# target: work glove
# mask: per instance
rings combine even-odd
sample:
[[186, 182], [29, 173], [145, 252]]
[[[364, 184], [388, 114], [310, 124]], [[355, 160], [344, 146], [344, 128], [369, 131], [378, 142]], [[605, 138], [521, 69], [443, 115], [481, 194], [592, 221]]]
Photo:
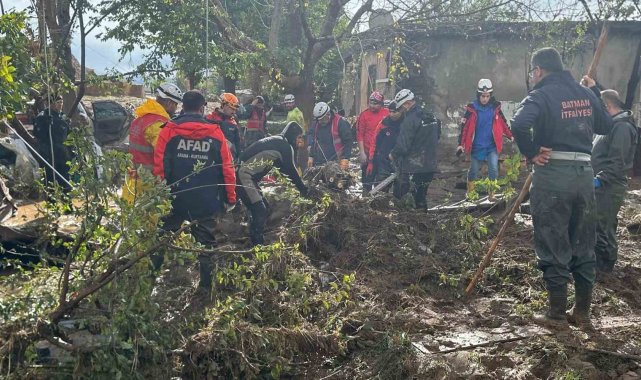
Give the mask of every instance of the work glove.
[[341, 159], [339, 163], [339, 166], [341, 170], [346, 171], [349, 169], [349, 161], [346, 159]]
[[460, 155], [464, 153], [464, 148], [462, 146], [458, 146], [456, 150], [456, 156], [459, 157]]
[[232, 211], [236, 206], [236, 204], [230, 204], [226, 203], [224, 204], [225, 210], [225, 212], [228, 213]]
[[364, 152], [360, 152], [359, 155], [359, 160], [361, 165], [365, 165], [366, 164], [368, 159], [366, 153]]
[[311, 157], [309, 157], [307, 163], [307, 168], [311, 168], [313, 165], [313, 158]]
[[601, 187], [602, 185], [602, 183], [600, 179], [598, 178], [594, 178], [593, 180], [594, 188], [597, 189]]

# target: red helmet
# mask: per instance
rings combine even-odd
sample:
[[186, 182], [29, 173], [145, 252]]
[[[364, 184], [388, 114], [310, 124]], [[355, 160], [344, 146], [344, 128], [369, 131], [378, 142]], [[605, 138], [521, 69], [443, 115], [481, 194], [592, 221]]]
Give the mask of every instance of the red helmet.
[[369, 98], [370, 103], [371, 102], [375, 102], [381, 104], [383, 104], [384, 100], [384, 96], [379, 92], [377, 91], [373, 91], [375, 92], [372, 92]]

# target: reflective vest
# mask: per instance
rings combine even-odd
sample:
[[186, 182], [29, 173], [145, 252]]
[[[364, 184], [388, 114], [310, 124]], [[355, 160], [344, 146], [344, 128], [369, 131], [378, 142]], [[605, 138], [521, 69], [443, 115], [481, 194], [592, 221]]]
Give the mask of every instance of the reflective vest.
[[147, 127], [157, 122], [164, 122], [168, 121], [166, 118], [160, 115], [150, 113], [135, 119], [132, 123], [129, 136], [129, 152], [132, 156], [132, 160], [135, 167], [141, 166], [149, 170], [153, 170], [154, 160], [154, 147], [145, 138], [145, 131]]
[[[331, 131], [333, 143], [337, 158], [341, 159], [344, 147], [340, 136], [339, 129], [339, 121], [343, 118], [339, 115], [335, 113], [331, 123], [332, 123], [331, 127]], [[319, 143], [317, 138], [318, 130], [320, 126], [318, 122], [316, 122], [314, 132], [314, 139], [317, 145]]]
[[258, 113], [254, 108], [250, 117], [247, 122], [247, 129], [253, 130], [257, 129], [262, 130], [264, 130], [266, 118], [266, 113], [264, 110], [259, 118]]

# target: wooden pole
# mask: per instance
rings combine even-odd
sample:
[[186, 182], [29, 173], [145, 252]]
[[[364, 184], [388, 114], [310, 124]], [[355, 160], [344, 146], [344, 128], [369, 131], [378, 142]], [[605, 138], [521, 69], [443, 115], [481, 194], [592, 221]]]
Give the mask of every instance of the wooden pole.
[[469, 284], [465, 290], [465, 295], [469, 296], [472, 292], [475, 286], [481, 277], [484, 270], [488, 266], [495, 251], [506, 232], [507, 228], [512, 221], [516, 212], [519, 208], [525, 197], [528, 193], [532, 180], [532, 175], [530, 172], [515, 202], [509, 212], [502, 226], [487, 252], [480, 265]]
[[604, 22], [602, 28], [597, 44], [595, 52], [587, 73], [588, 76], [596, 80], [596, 71], [606, 42], [608, 37], [609, 32], [609, 28], [607, 22]]

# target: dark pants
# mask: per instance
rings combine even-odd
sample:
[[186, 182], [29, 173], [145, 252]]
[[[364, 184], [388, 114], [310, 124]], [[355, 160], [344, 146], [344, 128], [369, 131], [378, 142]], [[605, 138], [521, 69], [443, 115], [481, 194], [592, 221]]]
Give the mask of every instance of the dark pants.
[[611, 272], [616, 262], [618, 254], [618, 245], [616, 235], [618, 222], [617, 215], [623, 203], [626, 189], [623, 185], [616, 184], [612, 185], [608, 184], [604, 184], [603, 186], [595, 190], [596, 198], [597, 221], [596, 226], [596, 240], [595, 249], [597, 269], [604, 272]]
[[368, 164], [366, 163], [365, 165], [361, 165], [362, 177], [361, 176], [362, 180], [363, 191], [365, 192], [369, 192], [372, 188], [375, 181], [375, 174], [373, 173], [369, 175], [367, 173], [367, 168]]
[[[54, 166], [55, 169], [65, 180], [70, 181], [70, 176], [69, 172], [70, 168], [67, 162], [71, 160], [72, 156], [69, 152], [67, 146], [59, 147], [55, 147], [53, 151], [54, 155], [52, 160], [50, 148], [46, 146], [40, 148], [39, 152], [42, 156], [50, 165]], [[65, 193], [71, 190], [71, 187], [57, 174], [46, 164], [38, 160], [41, 167], [43, 167], [45, 172], [45, 180], [47, 184], [51, 186], [55, 182], [62, 188]]]
[[588, 162], [555, 160], [551, 160], [547, 165], [535, 167], [531, 189], [531, 205], [534, 228], [534, 243], [539, 267], [543, 272], [543, 277], [549, 290], [566, 288], [569, 281], [574, 277], [575, 286], [592, 285], [595, 279], [595, 198], [593, 184], [593, 170]]
[[394, 184], [394, 196], [399, 199], [401, 198], [410, 191], [410, 175], [411, 177], [411, 181], [414, 186], [412, 193], [415, 203], [415, 207], [418, 209], [423, 208], [427, 208], [426, 194], [429, 186], [433, 178], [434, 174], [433, 172], [429, 172], [425, 173], [401, 173]]
[[[237, 193], [243, 203], [251, 213], [251, 219], [249, 225], [249, 234], [250, 240], [253, 246], [260, 245], [264, 245], [264, 238], [263, 234], [268, 215], [268, 207], [266, 199], [262, 195], [262, 193], [258, 185], [254, 182], [241, 181], [240, 176], [238, 177], [240, 187], [237, 187]], [[255, 199], [256, 197], [250, 197], [251, 194], [260, 194], [260, 199]]]
[[[210, 218], [200, 219], [196, 225], [190, 228], [190, 233], [198, 243], [203, 244], [208, 250], [216, 247], [215, 229], [217, 222], [215, 218]], [[200, 276], [199, 287], [209, 289], [211, 286], [213, 265], [213, 258], [211, 254], [199, 254], [198, 257]], [[185, 219], [174, 215], [170, 215], [164, 220], [163, 229], [167, 231], [175, 231], [180, 228]], [[164, 259], [164, 255], [152, 255], [152, 263], [156, 269], [160, 268]]]

